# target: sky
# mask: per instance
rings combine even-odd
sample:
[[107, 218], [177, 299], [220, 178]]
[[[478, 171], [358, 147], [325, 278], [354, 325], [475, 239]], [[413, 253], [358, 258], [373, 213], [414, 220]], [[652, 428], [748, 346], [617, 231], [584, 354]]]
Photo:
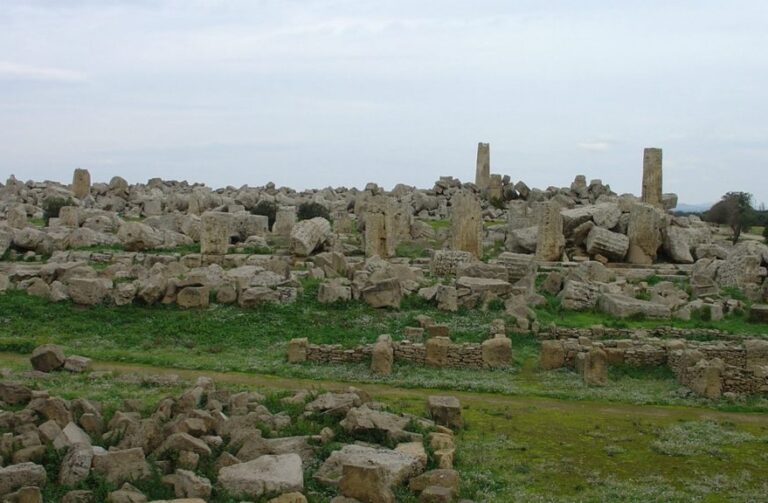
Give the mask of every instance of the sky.
[[371, 180], [389, 189], [398, 183], [428, 188], [442, 175], [473, 182], [477, 142], [490, 142], [492, 170], [533, 187], [568, 186], [577, 173], [609, 183], [616, 192], [640, 193], [643, 147], [663, 147], [665, 192], [677, 192], [682, 203], [711, 203], [730, 190], [753, 192], [756, 203], [768, 201], [768, 1], [697, 1], [329, 0], [2, 0], [0, 11], [0, 177], [70, 182], [74, 167], [89, 168], [93, 181], [107, 181], [116, 174], [133, 183], [156, 177], [225, 186], [260, 186], [270, 181], [298, 189], [364, 185]]

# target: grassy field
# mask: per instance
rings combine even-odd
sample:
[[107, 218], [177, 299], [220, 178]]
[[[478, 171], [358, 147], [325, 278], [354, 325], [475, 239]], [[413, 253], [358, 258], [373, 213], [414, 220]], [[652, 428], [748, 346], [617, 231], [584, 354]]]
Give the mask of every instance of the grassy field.
[[[765, 467], [768, 462], [768, 416], [761, 414], [723, 413], [704, 408], [641, 406], [595, 401], [576, 401], [476, 393], [456, 392], [463, 405], [466, 428], [459, 433], [456, 466], [462, 475], [461, 496], [479, 502], [544, 501], [569, 502], [615, 501], [632, 502], [701, 502], [761, 501], [766, 492]], [[42, 381], [20, 376], [14, 378], [63, 398], [86, 397], [104, 401], [107, 417], [127, 399], [140, 399], [146, 414], [161, 397], [178, 394], [199, 375], [211, 375], [220, 388], [257, 390], [270, 396], [267, 405], [273, 413], [281, 408], [276, 398], [294, 389], [336, 389], [345, 386], [340, 382], [278, 378], [253, 374], [190, 371], [145, 367], [128, 364], [96, 363], [96, 370], [111, 370], [118, 376], [178, 373], [182, 383], [161, 387], [108, 378], [94, 379], [84, 375], [55, 374]], [[423, 415], [425, 399], [434, 390], [404, 389], [381, 384], [360, 386], [395, 410]], [[0, 355], [0, 366], [19, 369], [30, 368], [25, 358], [13, 355]], [[326, 502], [332, 493], [310, 482], [307, 493], [311, 502]], [[168, 497], [167, 490], [155, 480], [141, 486], [152, 498]], [[413, 502], [417, 500], [401, 489], [398, 501]], [[294, 424], [291, 434], [307, 433], [305, 424]], [[46, 491], [49, 497], [55, 497], [57, 489], [51, 485]], [[212, 500], [224, 503], [235, 501], [223, 498]]]
[[[294, 304], [265, 306], [261, 308], [246, 310], [233, 306], [214, 305], [205, 310], [181, 310], [174, 306], [114, 306], [78, 307], [68, 303], [52, 304], [20, 292], [9, 292], [0, 297], [0, 350], [28, 354], [37, 345], [49, 342], [61, 344], [70, 352], [105, 361], [141, 363], [163, 367], [226, 371], [256, 372], [294, 378], [327, 379], [350, 382], [385, 382], [396, 386], [438, 388], [587, 400], [596, 399], [639, 404], [705, 404], [725, 410], [768, 411], [768, 400], [759, 397], [714, 403], [682, 394], [673, 377], [663, 369], [652, 370], [612, 368], [610, 385], [600, 388], [587, 387], [570, 371], [542, 372], [537, 369], [539, 343], [532, 335], [512, 335], [514, 365], [508, 369], [493, 371], [434, 369], [398, 363], [392, 375], [384, 378], [372, 376], [366, 364], [324, 365], [313, 364], [291, 365], [285, 361], [287, 342], [294, 337], [308, 337], [312, 343], [334, 343], [351, 346], [374, 341], [378, 335], [388, 333], [399, 339], [405, 326], [415, 325], [415, 315], [427, 314], [451, 327], [453, 340], [479, 342], [485, 339], [491, 320], [504, 316], [502, 311], [463, 310], [457, 313], [441, 312], [414, 297], [405, 300], [401, 310], [375, 310], [359, 302], [327, 306], [315, 302], [316, 283], [307, 283], [305, 291]], [[659, 322], [611, 320], [594, 313], [570, 313], [542, 309], [537, 313], [542, 324], [553, 322], [566, 326], [590, 326], [599, 322], [617, 326], [650, 326]], [[737, 317], [720, 322], [677, 322], [679, 326], [732, 328], [766, 335], [768, 326], [749, 324]]]

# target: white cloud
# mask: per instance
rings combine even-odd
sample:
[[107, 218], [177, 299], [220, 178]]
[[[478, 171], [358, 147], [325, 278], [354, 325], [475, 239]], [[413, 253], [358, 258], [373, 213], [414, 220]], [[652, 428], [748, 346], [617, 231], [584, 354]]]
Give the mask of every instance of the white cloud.
[[580, 149], [592, 152], [603, 152], [607, 151], [612, 148], [614, 142], [606, 141], [591, 141], [587, 142], [581, 142], [577, 144]]
[[0, 61], [0, 79], [12, 79], [41, 81], [64, 82], [70, 83], [83, 82], [87, 80], [87, 76], [81, 72], [65, 69], [58, 68], [23, 65], [11, 62], [4, 61]]

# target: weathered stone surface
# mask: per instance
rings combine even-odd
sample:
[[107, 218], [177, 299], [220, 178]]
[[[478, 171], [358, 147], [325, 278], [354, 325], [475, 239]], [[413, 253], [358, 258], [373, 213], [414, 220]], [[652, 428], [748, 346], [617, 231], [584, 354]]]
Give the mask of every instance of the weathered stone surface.
[[565, 245], [565, 239], [563, 233], [563, 219], [561, 213], [561, 206], [555, 201], [550, 201], [544, 208], [539, 221], [538, 230], [538, 236], [536, 248], [536, 256], [537, 260], [546, 261], [558, 261], [562, 259]]
[[365, 404], [362, 406], [350, 409], [344, 419], [339, 423], [342, 428], [349, 433], [368, 433], [383, 434], [394, 440], [401, 440], [411, 438], [404, 430], [410, 421], [410, 418], [383, 411], [371, 409]]
[[490, 368], [501, 368], [509, 365], [512, 357], [511, 340], [502, 334], [486, 340], [482, 344], [482, 356], [484, 365]]
[[394, 352], [391, 337], [387, 336], [380, 336], [378, 340], [373, 346], [371, 358], [371, 370], [373, 374], [386, 376], [391, 374], [394, 360]]
[[448, 337], [430, 337], [425, 344], [426, 348], [426, 353], [425, 364], [430, 367], [441, 368], [447, 366], [448, 362], [448, 352], [452, 343]]
[[288, 353], [288, 363], [301, 363], [307, 361], [307, 356], [308, 338], [294, 338], [289, 342]]
[[389, 486], [389, 481], [386, 473], [382, 467], [372, 464], [353, 464], [344, 464], [342, 468], [342, 476], [339, 485], [339, 489], [342, 495], [347, 497], [354, 498], [364, 503], [395, 503], [395, 496]]
[[540, 363], [540, 367], [544, 370], [551, 370], [563, 367], [565, 363], [565, 350], [562, 341], [556, 340], [545, 340], [541, 342]]
[[32, 463], [26, 462], [2, 468], [0, 468], [0, 495], [6, 495], [24, 486], [44, 486], [46, 482], [47, 478], [46, 470], [43, 466]]
[[562, 291], [557, 295], [563, 308], [570, 310], [586, 310], [595, 307], [597, 303], [599, 295], [599, 290], [595, 285], [588, 283], [569, 279], [565, 282]]
[[508, 231], [507, 238], [505, 244], [506, 249], [512, 252], [521, 253], [535, 253], [538, 241], [539, 231], [539, 226], [531, 226]]
[[317, 298], [320, 303], [328, 304], [340, 301], [347, 301], [352, 299], [352, 291], [350, 286], [344, 284], [342, 280], [332, 280], [320, 284], [318, 290], [318, 296]]
[[437, 301], [437, 306], [439, 310], [443, 311], [456, 312], [458, 309], [458, 295], [457, 290], [454, 286], [441, 285], [437, 285], [435, 296], [435, 300]]
[[662, 149], [658, 148], [644, 148], [643, 169], [642, 194], [641, 199], [643, 203], [647, 203], [655, 206], [662, 207], [663, 178], [662, 173]]
[[616, 261], [622, 261], [627, 253], [629, 246], [629, 238], [622, 234], [613, 232], [600, 227], [594, 226], [588, 234], [586, 242], [586, 248], [588, 253], [593, 256], [599, 254]]
[[120, 225], [118, 232], [118, 237], [124, 248], [128, 251], [143, 251], [162, 247], [164, 243], [164, 238], [162, 232], [140, 222], [125, 222]]
[[473, 293], [480, 294], [478, 293], [491, 292], [498, 295], [502, 295], [510, 292], [512, 286], [509, 282], [502, 280], [486, 278], [468, 277], [460, 277], [456, 283], [458, 288], [467, 288]]
[[618, 294], [611, 294], [605, 293], [600, 295], [598, 304], [601, 311], [607, 314], [621, 318], [625, 318], [633, 316], [642, 316], [650, 318], [666, 319], [671, 317], [671, 309], [666, 305], [638, 299]]
[[86, 169], [79, 168], [74, 170], [72, 186], [72, 191], [75, 197], [79, 199], [83, 199], [89, 195], [91, 186], [91, 179], [89, 171]]
[[634, 204], [630, 212], [627, 234], [629, 239], [629, 248], [627, 258], [628, 262], [640, 265], [649, 265], [653, 263], [662, 244], [663, 214], [655, 207], [649, 204]]
[[394, 205], [390, 198], [384, 195], [378, 194], [370, 197], [365, 201], [362, 211], [362, 219], [364, 227], [363, 238], [365, 253], [367, 257], [378, 256], [382, 258], [394, 257], [397, 243], [397, 234]]
[[212, 487], [209, 479], [197, 475], [192, 471], [181, 469], [176, 469], [170, 480], [174, 488], [174, 493], [177, 498], [198, 498], [206, 502], [211, 495]]
[[189, 286], [180, 290], [177, 295], [176, 301], [178, 306], [182, 308], [205, 308], [209, 306], [210, 298], [210, 288], [207, 286]]
[[74, 486], [87, 479], [89, 475], [94, 454], [92, 446], [85, 444], [73, 444], [69, 449], [62, 461], [59, 473], [59, 484], [70, 486]]
[[301, 458], [296, 454], [266, 455], [247, 462], [221, 468], [218, 477], [218, 482], [227, 493], [237, 498], [249, 498], [256, 499], [266, 496], [272, 496], [291, 491], [302, 491], [304, 487], [303, 474]]
[[395, 278], [387, 278], [375, 282], [361, 291], [361, 295], [362, 299], [374, 308], [381, 308], [386, 307], [399, 308], [402, 297], [402, 292], [399, 280]]
[[481, 206], [479, 200], [471, 193], [463, 190], [452, 197], [451, 202], [451, 250], [466, 251], [471, 253], [476, 258], [482, 257], [482, 249], [483, 221], [481, 213]]
[[351, 464], [372, 465], [381, 467], [384, 471], [389, 482], [392, 486], [405, 482], [422, 471], [421, 462], [417, 457], [390, 449], [370, 447], [361, 445], [349, 444], [332, 453], [315, 473], [314, 477], [322, 483], [335, 485], [339, 483], [342, 477], [343, 466]]
[[280, 206], [277, 211], [272, 230], [273, 234], [281, 236], [289, 236], [297, 220], [297, 208], [294, 206]]
[[202, 227], [201, 225], [200, 244], [201, 253], [205, 255], [224, 255], [228, 252], [234, 224], [234, 218], [232, 214], [221, 212], [204, 212], [201, 217]]
[[722, 375], [724, 368], [724, 362], [718, 358], [710, 360], [703, 359], [687, 370], [687, 374], [689, 377], [689, 386], [691, 390], [700, 395], [712, 399], [719, 399], [722, 395]]
[[420, 492], [431, 486], [437, 486], [446, 488], [451, 490], [454, 495], [458, 493], [460, 480], [459, 473], [452, 469], [437, 469], [431, 470], [409, 480], [409, 490], [416, 492]]
[[32, 391], [27, 387], [18, 383], [7, 381], [0, 381], [0, 401], [10, 405], [25, 404], [29, 402], [32, 396]]
[[482, 191], [484, 191], [488, 188], [490, 181], [490, 150], [489, 143], [478, 142], [476, 165], [475, 185]]
[[65, 362], [65, 358], [63, 350], [60, 346], [49, 344], [36, 347], [30, 358], [30, 361], [34, 369], [42, 372], [49, 372], [61, 368]]
[[303, 220], [294, 225], [290, 234], [290, 247], [293, 254], [300, 256], [308, 256], [321, 247], [331, 236], [331, 224], [324, 218], [320, 217], [316, 217], [309, 220]]
[[111, 286], [111, 281], [101, 278], [73, 277], [67, 280], [67, 293], [74, 303], [81, 305], [94, 305], [102, 303], [105, 299]]
[[61, 503], [97, 503], [94, 496], [93, 492], [88, 490], [74, 490], [66, 493], [62, 498]]
[[270, 499], [267, 503], [307, 503], [307, 499], [302, 493], [298, 492], [291, 492], [289, 493], [285, 493], [275, 498]]
[[749, 321], [756, 323], [768, 323], [768, 304], [753, 304], [749, 310]]
[[103, 453], [95, 453], [93, 458], [92, 469], [95, 473], [103, 477], [109, 482], [118, 485], [125, 482], [145, 479], [151, 475], [151, 471], [141, 447], [122, 450], [110, 451]]
[[583, 357], [583, 363], [579, 369], [583, 379], [586, 385], [601, 386], [607, 384], [608, 374], [607, 372], [608, 366], [607, 356], [604, 350], [597, 348], [593, 348], [586, 353], [582, 353], [578, 356]]
[[427, 409], [431, 418], [439, 425], [454, 429], [461, 428], [462, 424], [460, 401], [456, 397], [448, 396], [429, 396], [427, 400]]
[[460, 264], [474, 261], [475, 257], [470, 252], [454, 250], [436, 250], [430, 263], [430, 271], [433, 276], [456, 276], [458, 268]]

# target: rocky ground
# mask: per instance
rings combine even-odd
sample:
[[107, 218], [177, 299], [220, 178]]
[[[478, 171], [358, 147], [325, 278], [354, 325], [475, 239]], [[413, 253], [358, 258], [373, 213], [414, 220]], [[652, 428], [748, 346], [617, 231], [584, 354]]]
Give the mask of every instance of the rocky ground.
[[[419, 495], [420, 501], [452, 501], [458, 494], [460, 475], [452, 468], [455, 451], [454, 430], [462, 427], [460, 404], [455, 397], [430, 396], [424, 408], [429, 418], [391, 412], [361, 389], [349, 388], [341, 392], [299, 391], [283, 396], [216, 388], [212, 379], [202, 376], [180, 394], [149, 404], [137, 399], [126, 399], [116, 408], [85, 397], [66, 399], [9, 379], [0, 382], [3, 469], [0, 467], [0, 493], [5, 501], [122, 502], [161, 501], [241, 501], [299, 502], [328, 496], [334, 501], [395, 501], [396, 495]], [[180, 386], [178, 377], [126, 374], [116, 377], [108, 372], [89, 372], [90, 361], [79, 359], [81, 366], [73, 369], [59, 347], [50, 345], [37, 348], [30, 360], [34, 370], [22, 373], [23, 378], [44, 385], [47, 372], [85, 373], [92, 386], [118, 386], [122, 383], [149, 386]], [[6, 379], [14, 373], [6, 370]]]
[[[92, 359], [133, 361], [171, 367], [255, 371], [290, 377], [390, 383], [410, 387], [434, 387], [628, 403], [702, 405], [710, 409], [764, 411], [768, 382], [768, 247], [750, 236], [734, 246], [721, 229], [692, 216], [674, 217], [675, 195], [662, 195], [658, 176], [654, 194], [618, 195], [600, 181], [577, 177], [569, 187], [539, 190], [494, 174], [478, 185], [444, 176], [428, 190], [399, 185], [388, 192], [377, 186], [300, 191], [272, 186], [211, 189], [201, 185], [155, 179], [132, 186], [120, 177], [92, 185], [88, 171], [77, 170], [72, 184], [9, 181], [0, 187], [0, 349], [31, 354], [35, 371], [4, 381], [3, 492], [9, 501], [159, 501], [183, 497], [207, 500], [348, 501], [360, 501], [547, 500], [542, 484], [556, 467], [576, 489], [557, 486], [560, 497], [604, 499], [636, 498], [655, 501], [700, 499], [715, 483], [709, 480], [696, 487], [688, 473], [656, 492], [648, 480], [615, 478], [571, 468], [569, 456], [536, 464], [517, 449], [531, 435], [547, 436], [536, 424], [559, 430], [539, 416], [521, 436], [509, 411], [494, 409], [481, 422], [505, 433], [478, 438], [464, 428], [455, 438], [446, 426], [459, 427], [439, 410], [461, 410], [448, 399], [430, 403], [430, 420], [423, 417], [427, 397], [408, 415], [393, 413], [358, 389], [324, 394], [314, 390], [285, 395], [219, 388], [204, 378], [142, 407], [130, 401], [107, 407], [83, 395], [63, 397], [44, 391], [50, 371], [114, 390], [116, 384], [158, 386], [145, 376], [107, 376], [91, 372]], [[620, 428], [633, 445], [623, 446], [620, 433], [608, 433], [600, 454], [624, 462], [651, 449], [661, 467], [671, 457], [719, 454], [724, 459], [764, 438], [763, 430], [737, 431], [696, 418], [656, 426], [650, 440], [641, 424]], [[754, 466], [738, 455], [741, 476], [728, 472], [729, 497], [755, 494]], [[573, 448], [572, 435], [600, 436], [580, 427], [558, 432], [556, 450]], [[489, 475], [485, 485], [476, 465], [514, 472]], [[516, 452], [514, 466], [499, 458], [501, 452]], [[698, 437], [721, 440], [708, 450]], [[694, 462], [709, 475], [718, 465]], [[662, 474], [633, 465], [650, 478]], [[506, 488], [512, 481], [523, 482], [520, 490]]]

